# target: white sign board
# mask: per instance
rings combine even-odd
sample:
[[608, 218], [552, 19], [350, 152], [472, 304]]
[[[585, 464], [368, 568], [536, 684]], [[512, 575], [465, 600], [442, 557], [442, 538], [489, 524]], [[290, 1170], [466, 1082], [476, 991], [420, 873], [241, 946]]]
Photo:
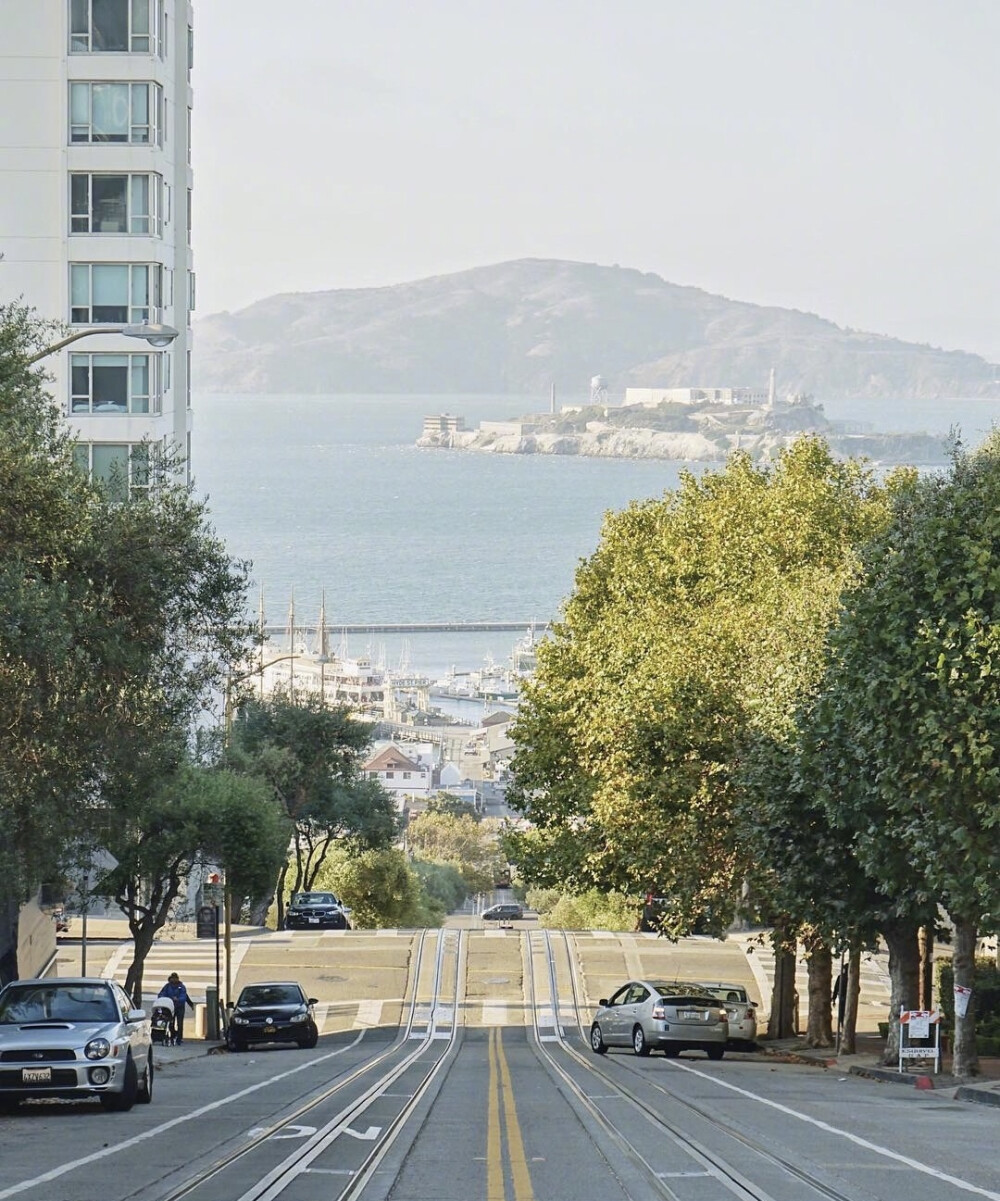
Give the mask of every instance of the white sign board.
[[959, 985], [954, 985], [954, 1003], [956, 1016], [963, 1018], [967, 1015], [969, 1003], [972, 992], [971, 988]]

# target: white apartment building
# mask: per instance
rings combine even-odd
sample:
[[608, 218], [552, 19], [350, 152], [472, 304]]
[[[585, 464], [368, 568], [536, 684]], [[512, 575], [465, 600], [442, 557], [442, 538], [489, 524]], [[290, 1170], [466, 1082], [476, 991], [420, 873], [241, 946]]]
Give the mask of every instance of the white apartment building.
[[171, 344], [159, 346], [114, 332], [84, 337], [44, 360], [55, 394], [75, 434], [79, 462], [99, 478], [127, 478], [131, 488], [143, 488], [149, 479], [143, 442], [190, 459], [190, 327], [195, 288], [191, 242], [191, 146], [193, 11], [187, 0], [1, 0], [0, 11], [0, 297], [5, 303], [21, 297], [44, 317], [61, 321], [71, 333], [145, 323], [169, 325], [180, 333]]

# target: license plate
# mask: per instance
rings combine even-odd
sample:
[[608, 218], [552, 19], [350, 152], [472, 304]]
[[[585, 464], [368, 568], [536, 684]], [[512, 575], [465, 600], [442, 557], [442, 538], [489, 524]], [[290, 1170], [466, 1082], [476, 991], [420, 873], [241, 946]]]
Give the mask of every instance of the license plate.
[[701, 1020], [702, 1016], [701, 1011], [691, 1010], [683, 1010], [679, 1012], [679, 1017], [683, 1020]]
[[41, 1067], [37, 1068], [22, 1068], [22, 1084], [47, 1084], [51, 1083], [52, 1075], [52, 1071], [51, 1067]]
[[264, 1033], [273, 1033], [276, 1028], [273, 1024], [266, 1024], [264, 1027]]
[[308, 922], [312, 924], [318, 924], [320, 920], [319, 917], [311, 916], [307, 918]]

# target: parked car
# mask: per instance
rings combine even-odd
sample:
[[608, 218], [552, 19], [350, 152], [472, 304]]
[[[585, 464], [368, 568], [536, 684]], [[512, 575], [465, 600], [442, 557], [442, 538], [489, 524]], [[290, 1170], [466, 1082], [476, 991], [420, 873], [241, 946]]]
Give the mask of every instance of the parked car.
[[610, 999], [601, 999], [590, 1032], [591, 1049], [598, 1054], [605, 1054], [610, 1047], [631, 1046], [637, 1056], [648, 1056], [652, 1050], [660, 1049], [670, 1058], [686, 1050], [702, 1050], [713, 1060], [723, 1059], [728, 1035], [727, 1011], [718, 1002], [696, 986], [684, 982], [631, 980], [619, 988]]
[[729, 1042], [734, 1048], [752, 1049], [756, 1046], [757, 1028], [756, 1003], [751, 1000], [745, 987], [738, 984], [714, 982], [698, 982], [697, 987], [706, 991], [713, 997], [724, 1003], [727, 1011], [729, 1030]]
[[11, 982], [0, 991], [0, 1109], [10, 1110], [27, 1098], [83, 1099], [97, 1096], [106, 1109], [128, 1111], [135, 1102], [148, 1103], [152, 1098], [154, 1070], [150, 1024], [143, 1009], [137, 1009], [122, 988], [113, 982], [95, 978], [23, 979]]
[[291, 930], [312, 928], [345, 930], [350, 929], [350, 923], [346, 911], [337, 896], [331, 891], [293, 893], [285, 918], [284, 927]]
[[297, 982], [257, 982], [243, 988], [230, 1015], [227, 1033], [227, 1045], [231, 1051], [244, 1051], [251, 1043], [274, 1042], [296, 1042], [302, 1049], [315, 1047], [318, 1040], [318, 1029], [315, 1018], [316, 998], [309, 998]]
[[521, 905], [516, 903], [501, 903], [488, 908], [481, 915], [484, 921], [510, 921], [523, 919], [524, 911]]

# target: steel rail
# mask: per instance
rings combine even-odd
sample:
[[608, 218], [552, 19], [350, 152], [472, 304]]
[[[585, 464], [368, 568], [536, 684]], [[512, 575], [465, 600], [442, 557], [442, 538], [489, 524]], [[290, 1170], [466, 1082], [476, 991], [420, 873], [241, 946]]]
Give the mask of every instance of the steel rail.
[[313, 1095], [302, 1105], [276, 1122], [250, 1137], [238, 1147], [229, 1152], [161, 1198], [161, 1201], [181, 1201], [208, 1181], [251, 1153], [283, 1129], [299, 1124], [301, 1119], [397, 1052], [410, 1037], [417, 1011], [417, 996], [427, 934], [427, 930], [421, 930], [412, 979], [408, 1013], [405, 1025], [389, 1047], [342, 1077], [337, 1078], [329, 1088]]
[[[733, 1181], [740, 1193], [754, 1201], [769, 1201], [770, 1195], [748, 1181], [722, 1157], [705, 1147], [665, 1118], [636, 1092], [613, 1079], [610, 1074], [569, 1044], [561, 1035], [561, 1029], [557, 1029], [561, 1049], [584, 1069], [612, 1087], [656, 1125], [661, 1126], [677, 1143]], [[720, 1132], [734, 1139], [756, 1155], [787, 1173], [829, 1201], [855, 1201], [851, 1197], [819, 1179], [696, 1103], [680, 1096], [625, 1061], [622, 1067], [646, 1086], [658, 1092], [675, 1104], [689, 1110]], [[582, 1040], [588, 1043], [588, 1028], [581, 1018], [581, 1007], [568, 932], [562, 931], [567, 956], [570, 961], [573, 1003]], [[542, 931], [545, 938], [551, 947], [550, 932]]]
[[[248, 1190], [241, 1194], [237, 1201], [274, 1201], [355, 1121], [394, 1083], [433, 1047], [437, 1027], [436, 1014], [439, 1000], [447, 934], [456, 934], [457, 958], [461, 963], [465, 932], [461, 930], [450, 931], [442, 928], [439, 932], [431, 1011], [426, 1037], [415, 1050], [399, 1062], [299, 1148]], [[390, 1125], [389, 1132], [397, 1130], [403, 1114], [409, 1114], [426, 1093], [456, 1040], [458, 1027], [458, 1000], [460, 977], [456, 967], [452, 1015], [446, 1050], [418, 1084], [401, 1112]], [[350, 1181], [340, 1193], [330, 1197], [330, 1201], [340, 1201], [349, 1196], [357, 1196], [369, 1179], [376, 1166], [373, 1162], [385, 1143], [384, 1138], [364, 1160], [356, 1175], [363, 1178]]]

